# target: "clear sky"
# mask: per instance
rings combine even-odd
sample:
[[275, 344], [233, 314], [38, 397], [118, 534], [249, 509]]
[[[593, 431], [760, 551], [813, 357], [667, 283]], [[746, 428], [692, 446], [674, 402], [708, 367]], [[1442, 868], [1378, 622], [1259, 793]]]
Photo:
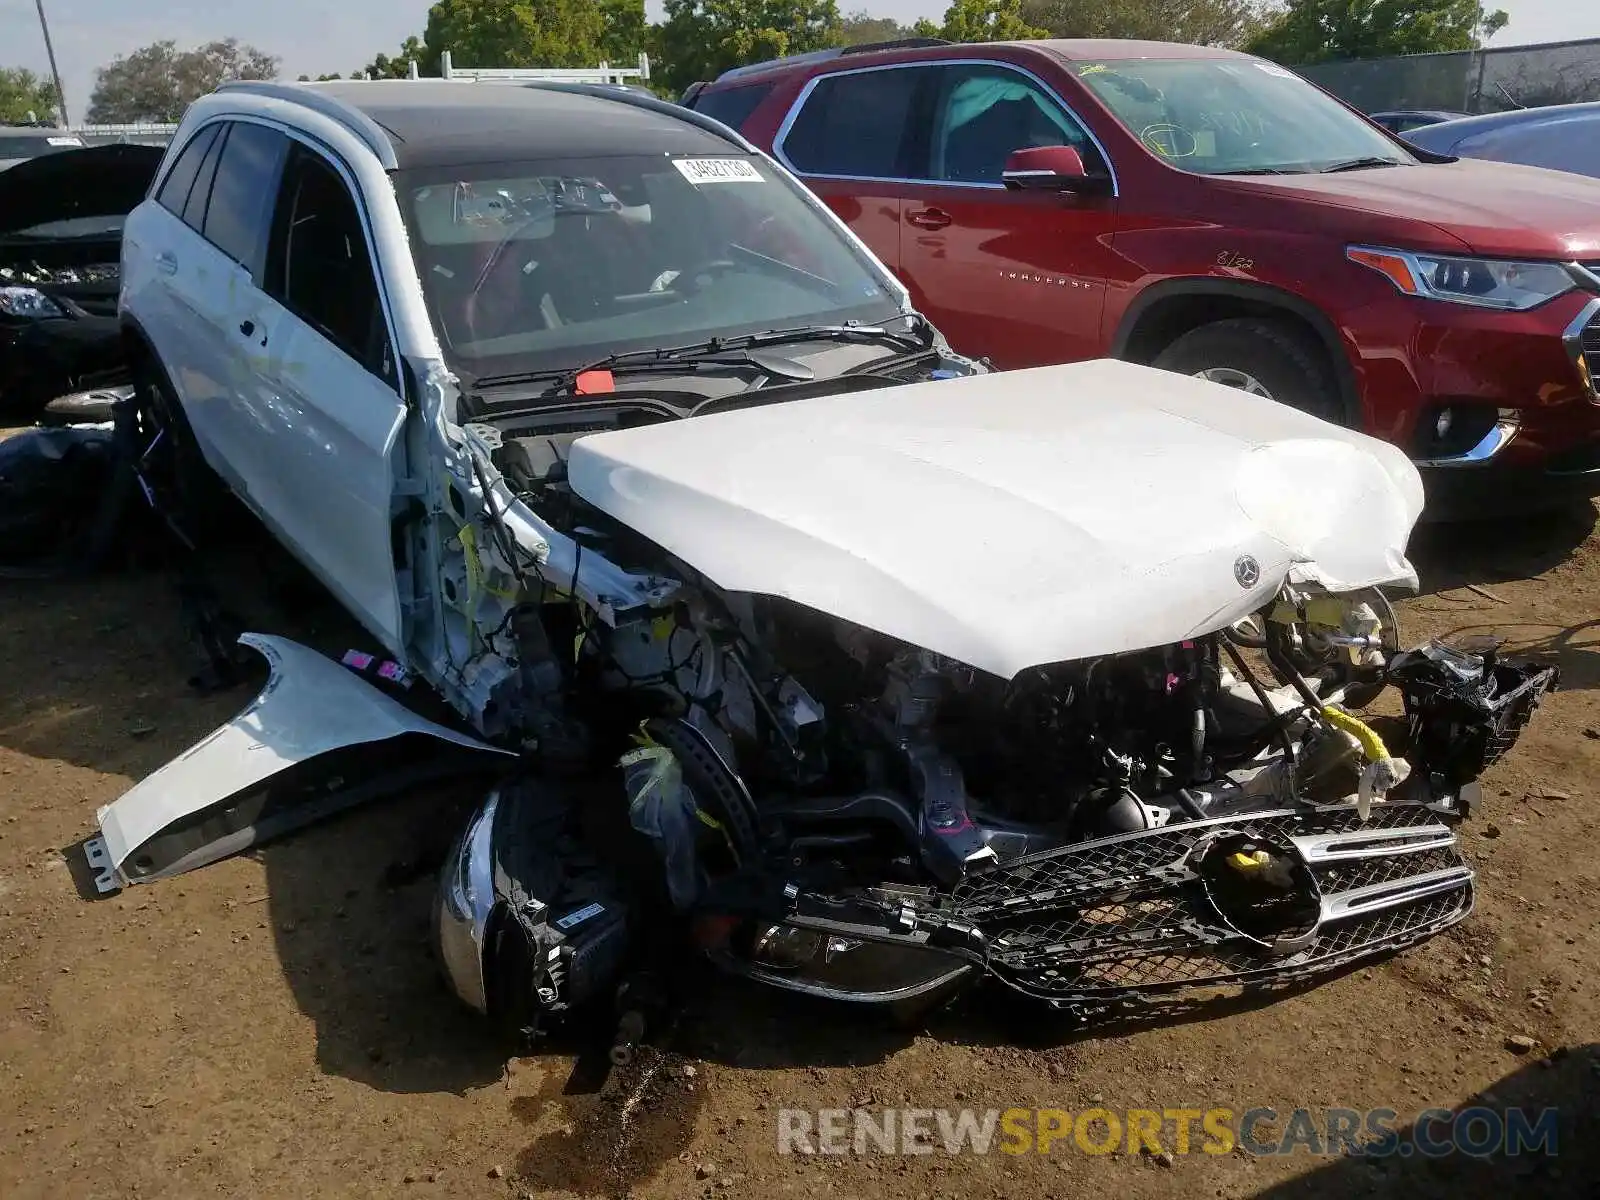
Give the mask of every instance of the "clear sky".
[[[430, 0], [60, 0], [44, 0], [72, 119], [82, 121], [97, 65], [151, 42], [169, 37], [186, 46], [232, 35], [281, 57], [283, 76], [351, 71], [369, 61], [379, 51], [392, 52], [407, 35], [421, 33]], [[1511, 24], [1494, 42], [1502, 45], [1600, 36], [1600, 6], [1585, 0], [1490, 0], [1511, 13]], [[0, 66], [26, 66], [43, 74], [49, 69], [33, 0], [0, 0]], [[920, 16], [940, 17], [948, 0], [841, 0], [840, 8], [848, 12], [859, 8], [908, 21]], [[650, 0], [651, 15], [659, 15], [659, 0]]]

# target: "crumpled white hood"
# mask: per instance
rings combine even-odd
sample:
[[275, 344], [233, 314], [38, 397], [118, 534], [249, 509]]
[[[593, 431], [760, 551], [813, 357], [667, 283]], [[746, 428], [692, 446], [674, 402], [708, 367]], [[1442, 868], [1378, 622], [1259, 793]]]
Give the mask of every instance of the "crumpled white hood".
[[1422, 482], [1397, 448], [1232, 389], [1131, 364], [1107, 360], [803, 400], [583, 438], [573, 445], [568, 474], [578, 495], [694, 566], [722, 588], [781, 596], [1007, 678], [1030, 666], [1165, 644], [1214, 631], [1262, 605], [1290, 575], [1339, 591], [1383, 583], [1415, 584], [1404, 549], [1422, 506]]

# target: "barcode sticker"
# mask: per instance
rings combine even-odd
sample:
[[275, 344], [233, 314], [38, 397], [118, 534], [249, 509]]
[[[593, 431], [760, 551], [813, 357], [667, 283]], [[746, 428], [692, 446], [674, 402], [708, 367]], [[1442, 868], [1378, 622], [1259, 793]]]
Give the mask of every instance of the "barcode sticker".
[[721, 183], [764, 183], [764, 179], [752, 163], [743, 159], [694, 158], [673, 160], [673, 164], [688, 182], [696, 186]]
[[556, 921], [554, 925], [563, 930], [567, 930], [605, 911], [603, 906], [597, 903], [592, 903]]

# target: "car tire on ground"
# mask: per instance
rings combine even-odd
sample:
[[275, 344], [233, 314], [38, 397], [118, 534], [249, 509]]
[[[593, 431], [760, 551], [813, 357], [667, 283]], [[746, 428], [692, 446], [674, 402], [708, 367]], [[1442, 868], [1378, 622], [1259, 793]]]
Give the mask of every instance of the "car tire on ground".
[[181, 538], [192, 545], [202, 541], [217, 528], [226, 510], [227, 489], [205, 460], [179, 401], [174, 397], [159, 368], [148, 362], [139, 362], [132, 370], [146, 457], [141, 468], [157, 494], [156, 499], [163, 516]]
[[1162, 351], [1151, 364], [1157, 368], [1202, 378], [1262, 396], [1338, 424], [1346, 423], [1337, 383], [1322, 348], [1312, 335], [1285, 321], [1257, 318], [1231, 318], [1210, 323], [1185, 333]]

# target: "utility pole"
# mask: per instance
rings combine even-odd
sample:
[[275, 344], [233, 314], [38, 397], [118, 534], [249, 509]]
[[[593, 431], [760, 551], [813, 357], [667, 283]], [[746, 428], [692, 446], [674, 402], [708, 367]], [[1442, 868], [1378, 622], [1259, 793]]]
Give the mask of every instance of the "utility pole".
[[59, 72], [46, 17], [43, 0], [35, 0], [43, 34], [58, 102], [60, 122], [63, 127], [70, 126], [64, 90]]

